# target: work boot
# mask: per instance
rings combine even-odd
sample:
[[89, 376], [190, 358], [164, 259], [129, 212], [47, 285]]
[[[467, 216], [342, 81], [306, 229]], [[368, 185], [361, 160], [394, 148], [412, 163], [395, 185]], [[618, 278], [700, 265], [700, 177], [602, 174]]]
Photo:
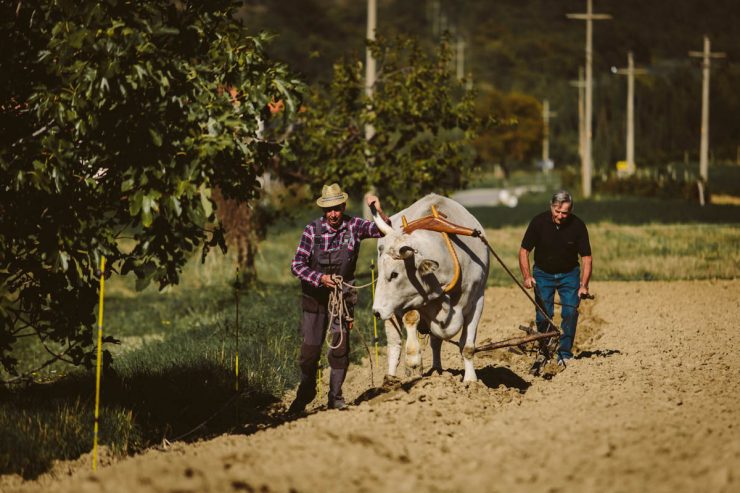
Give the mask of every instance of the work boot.
[[316, 378], [315, 373], [311, 375], [302, 374], [301, 375], [301, 380], [297, 392], [296, 397], [288, 409], [288, 413], [293, 414], [297, 414], [303, 412], [305, 408], [316, 396]]
[[336, 369], [332, 368], [330, 372], [329, 386], [328, 405], [328, 409], [345, 409], [347, 405], [344, 400], [342, 393], [342, 386], [346, 376], [346, 369]]
[[329, 409], [344, 410], [348, 408], [348, 406], [346, 403], [343, 398], [339, 398], [329, 402], [328, 407]]
[[288, 409], [287, 414], [294, 415], [299, 414], [304, 412], [307, 404], [297, 398], [291, 403]]

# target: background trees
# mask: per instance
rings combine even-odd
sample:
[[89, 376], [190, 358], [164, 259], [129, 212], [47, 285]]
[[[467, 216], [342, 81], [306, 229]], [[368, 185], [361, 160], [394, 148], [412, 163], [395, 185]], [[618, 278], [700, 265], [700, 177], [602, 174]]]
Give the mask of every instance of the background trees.
[[[291, 146], [294, 157], [290, 171], [318, 189], [328, 181], [340, 181], [344, 187], [360, 195], [372, 186], [392, 208], [399, 208], [429, 192], [445, 193], [460, 188], [473, 168], [474, 154], [471, 143], [477, 131], [478, 120], [473, 107], [473, 94], [465, 89], [464, 82], [456, 80], [452, 75], [451, 52], [447, 43], [442, 41], [434, 53], [424, 52], [416, 42], [407, 38], [395, 38], [371, 44], [371, 48], [378, 65], [378, 76], [372, 99], [366, 99], [363, 83], [364, 71], [361, 62], [347, 59], [334, 65], [333, 80], [326, 86], [317, 86], [306, 101], [305, 111], [300, 113]], [[369, 141], [365, 139], [365, 125], [373, 125], [375, 134]]]
[[540, 152], [543, 128], [541, 103], [531, 96], [519, 92], [503, 93], [488, 85], [484, 85], [476, 101], [476, 110], [480, 118], [496, 124], [488, 125], [477, 136], [474, 142], [475, 148], [482, 163], [500, 163], [508, 175], [511, 165], [532, 162]]
[[223, 245], [223, 229], [215, 221], [209, 190], [218, 187], [225, 198], [250, 199], [258, 192], [257, 178], [280, 146], [261, 137], [260, 120], [272, 99], [284, 100], [283, 118], [289, 118], [297, 106], [300, 84], [290, 77], [285, 66], [269, 59], [264, 52], [265, 35], [249, 36], [233, 15], [235, 3], [224, 0], [209, 2], [125, 2], [117, 0], [76, 2], [61, 0], [53, 2], [3, 2], [0, 18], [3, 48], [0, 60], [0, 126], [0, 184], [0, 361], [12, 373], [15, 362], [10, 350], [20, 337], [37, 337], [53, 357], [79, 364], [89, 362], [100, 255], [106, 255], [112, 270], [135, 273], [141, 287], [154, 280], [161, 287], [177, 282], [180, 268], [195, 249]]
[[[613, 15], [612, 21], [598, 23], [594, 36], [594, 138], [600, 142], [594, 149], [595, 165], [602, 171], [624, 157], [626, 91], [624, 78], [611, 75], [610, 67], [624, 67], [628, 50], [634, 51], [636, 65], [650, 70], [650, 74], [639, 79], [636, 90], [636, 140], [638, 167], [661, 167], [671, 161], [696, 160], [699, 146], [701, 83], [700, 61], [687, 58], [688, 50], [701, 50], [702, 35], [710, 34], [713, 50], [727, 52], [727, 58], [712, 64], [711, 123], [710, 145], [716, 160], [736, 160], [740, 128], [740, 105], [735, 88], [740, 84], [740, 30], [740, 9], [736, 0], [716, 0], [708, 10], [702, 0], [674, 1], [668, 10], [663, 3], [634, 0], [598, 0], [598, 11]], [[485, 84], [504, 94], [515, 92], [550, 101], [551, 110], [559, 115], [551, 121], [551, 156], [558, 164], [578, 162], [578, 130], [577, 89], [568, 83], [577, 78], [578, 67], [584, 64], [584, 25], [565, 18], [566, 12], [581, 12], [585, 7], [583, 0], [555, 2], [544, 0], [428, 0], [421, 2], [391, 0], [379, 2], [378, 33], [390, 38], [399, 32], [416, 38], [423, 47], [433, 46], [445, 27], [466, 41], [465, 68], [483, 97]], [[341, 0], [283, 0], [278, 4], [264, 0], [248, 0], [243, 11], [248, 25], [264, 27], [279, 35], [269, 49], [288, 61], [311, 82], [330, 80], [334, 60], [348, 51], [362, 57], [365, 22], [365, 6]], [[611, 122], [597, 120], [600, 107]], [[506, 156], [506, 162], [514, 164], [514, 156]]]

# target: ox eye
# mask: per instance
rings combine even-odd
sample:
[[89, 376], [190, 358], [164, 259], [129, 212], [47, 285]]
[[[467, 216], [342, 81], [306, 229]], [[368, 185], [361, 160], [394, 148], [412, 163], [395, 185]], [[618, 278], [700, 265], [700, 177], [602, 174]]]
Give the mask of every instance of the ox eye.
[[392, 280], [398, 277], [398, 273], [394, 271], [390, 275], [390, 280]]

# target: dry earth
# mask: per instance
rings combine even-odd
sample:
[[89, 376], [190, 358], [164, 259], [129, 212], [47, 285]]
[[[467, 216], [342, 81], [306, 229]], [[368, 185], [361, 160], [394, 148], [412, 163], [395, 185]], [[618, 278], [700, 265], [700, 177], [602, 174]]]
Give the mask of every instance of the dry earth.
[[[22, 484], [6, 476], [0, 485], [6, 491], [160, 491], [174, 492], [225, 491], [454, 491], [477, 492], [508, 491], [740, 491], [740, 326], [740, 280], [732, 281], [593, 283], [597, 299], [583, 306], [577, 341], [577, 357], [563, 372], [549, 366], [546, 378], [532, 377], [526, 373], [532, 358], [503, 350], [476, 355], [480, 383], [461, 383], [461, 362], [452, 345], [445, 345], [443, 363], [451, 369], [440, 375], [409, 377], [382, 392], [370, 392], [370, 367], [354, 367], [346, 386], [347, 397], [361, 399], [348, 411], [319, 411], [302, 418], [248, 434], [225, 435], [207, 442], [180, 444], [118, 461], [106, 461], [96, 474], [89, 472], [89, 456], [56, 466], [53, 472], [34, 482]], [[490, 288], [478, 343], [517, 335], [516, 327], [532, 315], [527, 301], [516, 288]], [[426, 348], [425, 365], [429, 368], [430, 350]]]

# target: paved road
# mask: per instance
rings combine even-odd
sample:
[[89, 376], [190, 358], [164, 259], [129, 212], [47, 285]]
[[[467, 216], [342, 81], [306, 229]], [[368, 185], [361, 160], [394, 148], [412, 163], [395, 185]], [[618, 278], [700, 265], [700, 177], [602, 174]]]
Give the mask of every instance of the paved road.
[[467, 207], [505, 206], [512, 207], [516, 207], [519, 197], [525, 193], [540, 192], [545, 192], [545, 186], [541, 185], [530, 185], [507, 188], [480, 188], [465, 190], [455, 193], [450, 197]]

